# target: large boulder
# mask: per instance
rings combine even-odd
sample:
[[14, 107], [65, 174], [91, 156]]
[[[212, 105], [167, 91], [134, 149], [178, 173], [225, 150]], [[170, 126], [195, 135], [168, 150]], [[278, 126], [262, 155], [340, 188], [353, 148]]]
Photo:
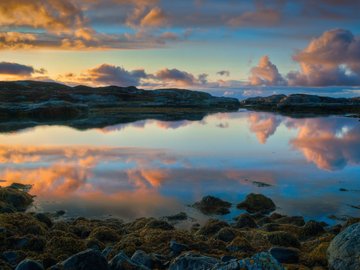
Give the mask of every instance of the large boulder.
[[197, 209], [206, 215], [224, 215], [230, 213], [229, 208], [231, 207], [231, 203], [228, 202], [212, 196], [204, 196], [200, 201], [193, 204], [193, 207]]
[[108, 270], [108, 264], [104, 256], [98, 251], [91, 249], [89, 249], [72, 256], [60, 264], [62, 265], [63, 270]]
[[21, 188], [18, 188], [18, 186], [24, 186], [20, 184], [14, 184], [8, 187], [0, 187], [0, 213], [24, 211], [32, 204], [33, 200], [33, 196], [28, 194], [26, 189], [26, 191]]
[[26, 259], [19, 263], [15, 270], [44, 270], [44, 268], [41, 264], [36, 261], [35, 261], [28, 259]]
[[110, 270], [149, 270], [149, 268], [137, 262], [130, 259], [124, 252], [121, 252], [115, 256], [109, 263], [110, 267]]
[[327, 251], [329, 267], [334, 270], [355, 270], [360, 269], [360, 223], [357, 223], [350, 226], [336, 236], [331, 242], [329, 247]]
[[261, 194], [256, 194], [252, 193], [248, 195], [247, 195], [244, 201], [238, 204], [236, 208], [243, 209], [244, 209], [250, 213], [269, 213], [275, 210], [276, 207], [273, 201], [269, 198]]

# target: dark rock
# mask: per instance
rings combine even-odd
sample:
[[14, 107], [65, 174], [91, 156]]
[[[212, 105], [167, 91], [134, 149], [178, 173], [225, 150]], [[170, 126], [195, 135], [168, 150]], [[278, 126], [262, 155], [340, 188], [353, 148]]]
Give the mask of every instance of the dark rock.
[[269, 250], [270, 254], [279, 262], [282, 263], [287, 263], [291, 264], [298, 263], [299, 261], [299, 253], [300, 253], [298, 249], [292, 248], [278, 247], [274, 247]]
[[1, 259], [2, 259], [6, 262], [10, 264], [11, 266], [15, 267], [20, 261], [24, 259], [26, 255], [23, 252], [19, 251], [4, 251], [1, 255]]
[[266, 216], [267, 217], [264, 217], [256, 221], [256, 223], [260, 226], [262, 226], [266, 224], [272, 223], [273, 221], [271, 218]]
[[170, 270], [197, 270], [212, 269], [219, 261], [216, 259], [211, 257], [195, 254], [191, 252], [188, 252], [178, 257], [170, 264], [169, 269]]
[[357, 223], [350, 226], [336, 236], [331, 242], [329, 247], [327, 251], [329, 267], [335, 270], [341, 270], [360, 269], [360, 223]]
[[93, 249], [89, 249], [82, 252], [76, 254], [67, 259], [63, 262], [61, 264], [64, 270], [107, 270], [108, 268], [108, 264], [106, 260], [99, 251], [91, 250]]
[[246, 213], [244, 214], [242, 214], [235, 218], [236, 222], [233, 226], [237, 228], [256, 228], [258, 227], [255, 221], [252, 217], [252, 216]]
[[178, 243], [176, 241], [172, 240], [170, 242], [170, 249], [173, 253], [176, 257], [177, 256], [183, 252], [184, 251], [189, 250], [189, 247], [187, 245]]
[[140, 265], [142, 265], [148, 267], [149, 269], [153, 269], [153, 261], [152, 256], [149, 255], [145, 252], [141, 250], [138, 250], [132, 255], [131, 260], [132, 261]]
[[107, 247], [101, 252], [104, 257], [107, 258], [108, 258], [108, 257], [111, 253], [113, 251], [113, 247], [109, 246], [110, 247]]
[[32, 260], [26, 259], [19, 263], [15, 270], [44, 270], [44, 267], [38, 262]]
[[300, 243], [296, 237], [292, 234], [287, 232], [282, 231], [278, 231], [276, 232], [272, 232], [268, 234], [268, 238], [269, 242], [273, 245], [287, 247], [294, 247], [299, 248], [301, 244]]
[[245, 200], [237, 205], [237, 208], [241, 209], [245, 209], [247, 211], [251, 213], [255, 213], [259, 212], [264, 213], [269, 213], [275, 210], [276, 207], [273, 201], [269, 198], [261, 194], [256, 194], [252, 193], [248, 195], [247, 195]]
[[110, 270], [148, 270], [148, 268], [133, 261], [128, 257], [127, 256], [124, 252], [121, 252], [118, 254], [109, 262]]
[[305, 223], [304, 218], [300, 216], [293, 216], [287, 217], [289, 216], [285, 216], [280, 218], [279, 218], [274, 222], [281, 224], [290, 224], [298, 226], [303, 226]]
[[213, 235], [220, 231], [222, 228], [229, 227], [229, 224], [223, 221], [218, 220], [214, 219], [209, 219], [197, 232], [197, 234], [202, 234], [200, 235], [208, 236]]
[[226, 247], [227, 250], [231, 252], [248, 252], [253, 250], [253, 248], [249, 242], [246, 238], [241, 236], [238, 236], [232, 240]]
[[214, 215], [212, 214], [219, 215], [224, 215], [230, 213], [229, 208], [231, 207], [231, 203], [227, 202], [215, 197], [211, 196], [205, 196], [200, 201], [193, 204], [193, 207], [197, 209], [203, 213], [203, 214], [210, 215]]
[[36, 219], [45, 224], [49, 227], [51, 227], [53, 224], [52, 220], [49, 217], [49, 216], [43, 213], [36, 213], [34, 216]]
[[237, 258], [233, 256], [225, 255], [223, 256], [219, 259], [223, 262], [228, 262], [232, 260], [236, 260]]
[[154, 229], [169, 230], [173, 230], [174, 228], [174, 226], [165, 221], [159, 220], [154, 220], [156, 219], [152, 220], [146, 224], [145, 228]]
[[234, 229], [227, 227], [225, 227], [219, 230], [215, 236], [215, 240], [216, 239], [226, 242], [231, 242], [236, 236], [236, 235], [233, 230]]
[[47, 258], [44, 258], [42, 262], [45, 269], [47, 269], [57, 264], [57, 260], [54, 260], [56, 259], [49, 257], [45, 257]]
[[30, 195], [26, 192], [20, 189], [9, 187], [0, 187], [0, 212], [8, 212], [21, 211], [25, 211], [33, 202], [33, 196]]
[[276, 220], [285, 216], [279, 213], [275, 212], [273, 213], [269, 216], [272, 220]]
[[56, 211], [55, 215], [58, 217], [62, 216], [66, 214], [66, 211], [62, 210], [57, 210], [59, 211]]
[[187, 220], [188, 218], [187, 214], [185, 212], [181, 212], [175, 215], [170, 216], [166, 216], [166, 219], [170, 221], [180, 221]]
[[309, 237], [316, 236], [325, 232], [325, 231], [321, 223], [314, 221], [308, 221], [304, 226], [302, 229], [301, 236], [307, 238], [305, 237]]

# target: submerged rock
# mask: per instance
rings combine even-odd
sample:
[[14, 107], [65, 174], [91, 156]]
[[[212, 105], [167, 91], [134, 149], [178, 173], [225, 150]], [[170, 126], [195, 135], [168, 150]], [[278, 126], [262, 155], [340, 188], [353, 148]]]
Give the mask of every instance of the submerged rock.
[[238, 204], [236, 208], [243, 209], [244, 209], [250, 213], [255, 213], [259, 212], [264, 213], [269, 213], [275, 210], [276, 207], [273, 201], [269, 198], [261, 194], [256, 194], [252, 193], [248, 195], [247, 195], [244, 201]]
[[231, 207], [231, 203], [225, 201], [220, 199], [213, 196], [205, 196], [200, 201], [193, 204], [193, 207], [197, 209], [203, 213], [203, 214], [210, 215], [214, 215], [212, 214], [219, 215], [224, 215], [230, 213], [229, 208]]
[[334, 238], [331, 242], [329, 247], [327, 251], [328, 257], [328, 261], [330, 269], [339, 270], [355, 270], [360, 269], [360, 223], [357, 223], [350, 226], [343, 231]]

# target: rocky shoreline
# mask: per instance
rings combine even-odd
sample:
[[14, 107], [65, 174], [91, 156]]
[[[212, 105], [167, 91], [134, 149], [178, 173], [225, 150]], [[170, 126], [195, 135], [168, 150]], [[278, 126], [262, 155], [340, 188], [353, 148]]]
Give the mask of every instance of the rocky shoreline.
[[[62, 270], [85, 269], [89, 270], [154, 269], [222, 269], [226, 270], [249, 269], [360, 269], [360, 218], [350, 218], [343, 223], [333, 226], [312, 220], [306, 221], [301, 216], [285, 216], [274, 212], [276, 207], [272, 200], [260, 194], [250, 194], [236, 207], [246, 211], [230, 223], [211, 217], [204, 225], [196, 224], [189, 230], [180, 229], [176, 226], [178, 222], [189, 218], [185, 212], [162, 218], [153, 218], [145, 217], [129, 222], [113, 219], [96, 220], [80, 217], [73, 219], [61, 218], [64, 212], [50, 213], [33, 213], [25, 210], [33, 203], [34, 197], [28, 193], [31, 187], [13, 183], [10, 187], [0, 187], [0, 269], [35, 270], [40, 269]], [[204, 213], [211, 214], [228, 214], [231, 203], [208, 195], [192, 206]]]

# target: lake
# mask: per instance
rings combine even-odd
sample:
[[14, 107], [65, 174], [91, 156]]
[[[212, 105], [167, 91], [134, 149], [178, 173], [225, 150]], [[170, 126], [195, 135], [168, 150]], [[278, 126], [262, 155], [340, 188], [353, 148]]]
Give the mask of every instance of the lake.
[[[322, 220], [331, 223], [335, 222], [330, 215], [341, 217], [359, 215], [360, 177], [360, 123], [358, 119], [339, 116], [304, 118], [293, 118], [271, 113], [240, 111], [235, 113], [222, 113], [210, 115], [199, 121], [179, 121], [169, 122], [149, 120], [83, 131], [63, 126], [39, 126], [15, 132], [0, 134], [0, 178], [4, 186], [12, 182], [34, 184], [31, 193], [37, 196], [35, 208], [40, 211], [65, 210], [68, 216], [104, 217], [113, 216], [128, 220], [144, 216], [163, 216], [185, 211], [200, 219], [205, 218], [188, 206], [206, 195], [213, 195], [236, 204], [251, 192], [261, 193], [272, 198], [278, 207], [277, 212], [293, 215], [302, 215], [309, 219]], [[234, 207], [232, 213], [223, 217], [229, 220], [239, 213]]]

